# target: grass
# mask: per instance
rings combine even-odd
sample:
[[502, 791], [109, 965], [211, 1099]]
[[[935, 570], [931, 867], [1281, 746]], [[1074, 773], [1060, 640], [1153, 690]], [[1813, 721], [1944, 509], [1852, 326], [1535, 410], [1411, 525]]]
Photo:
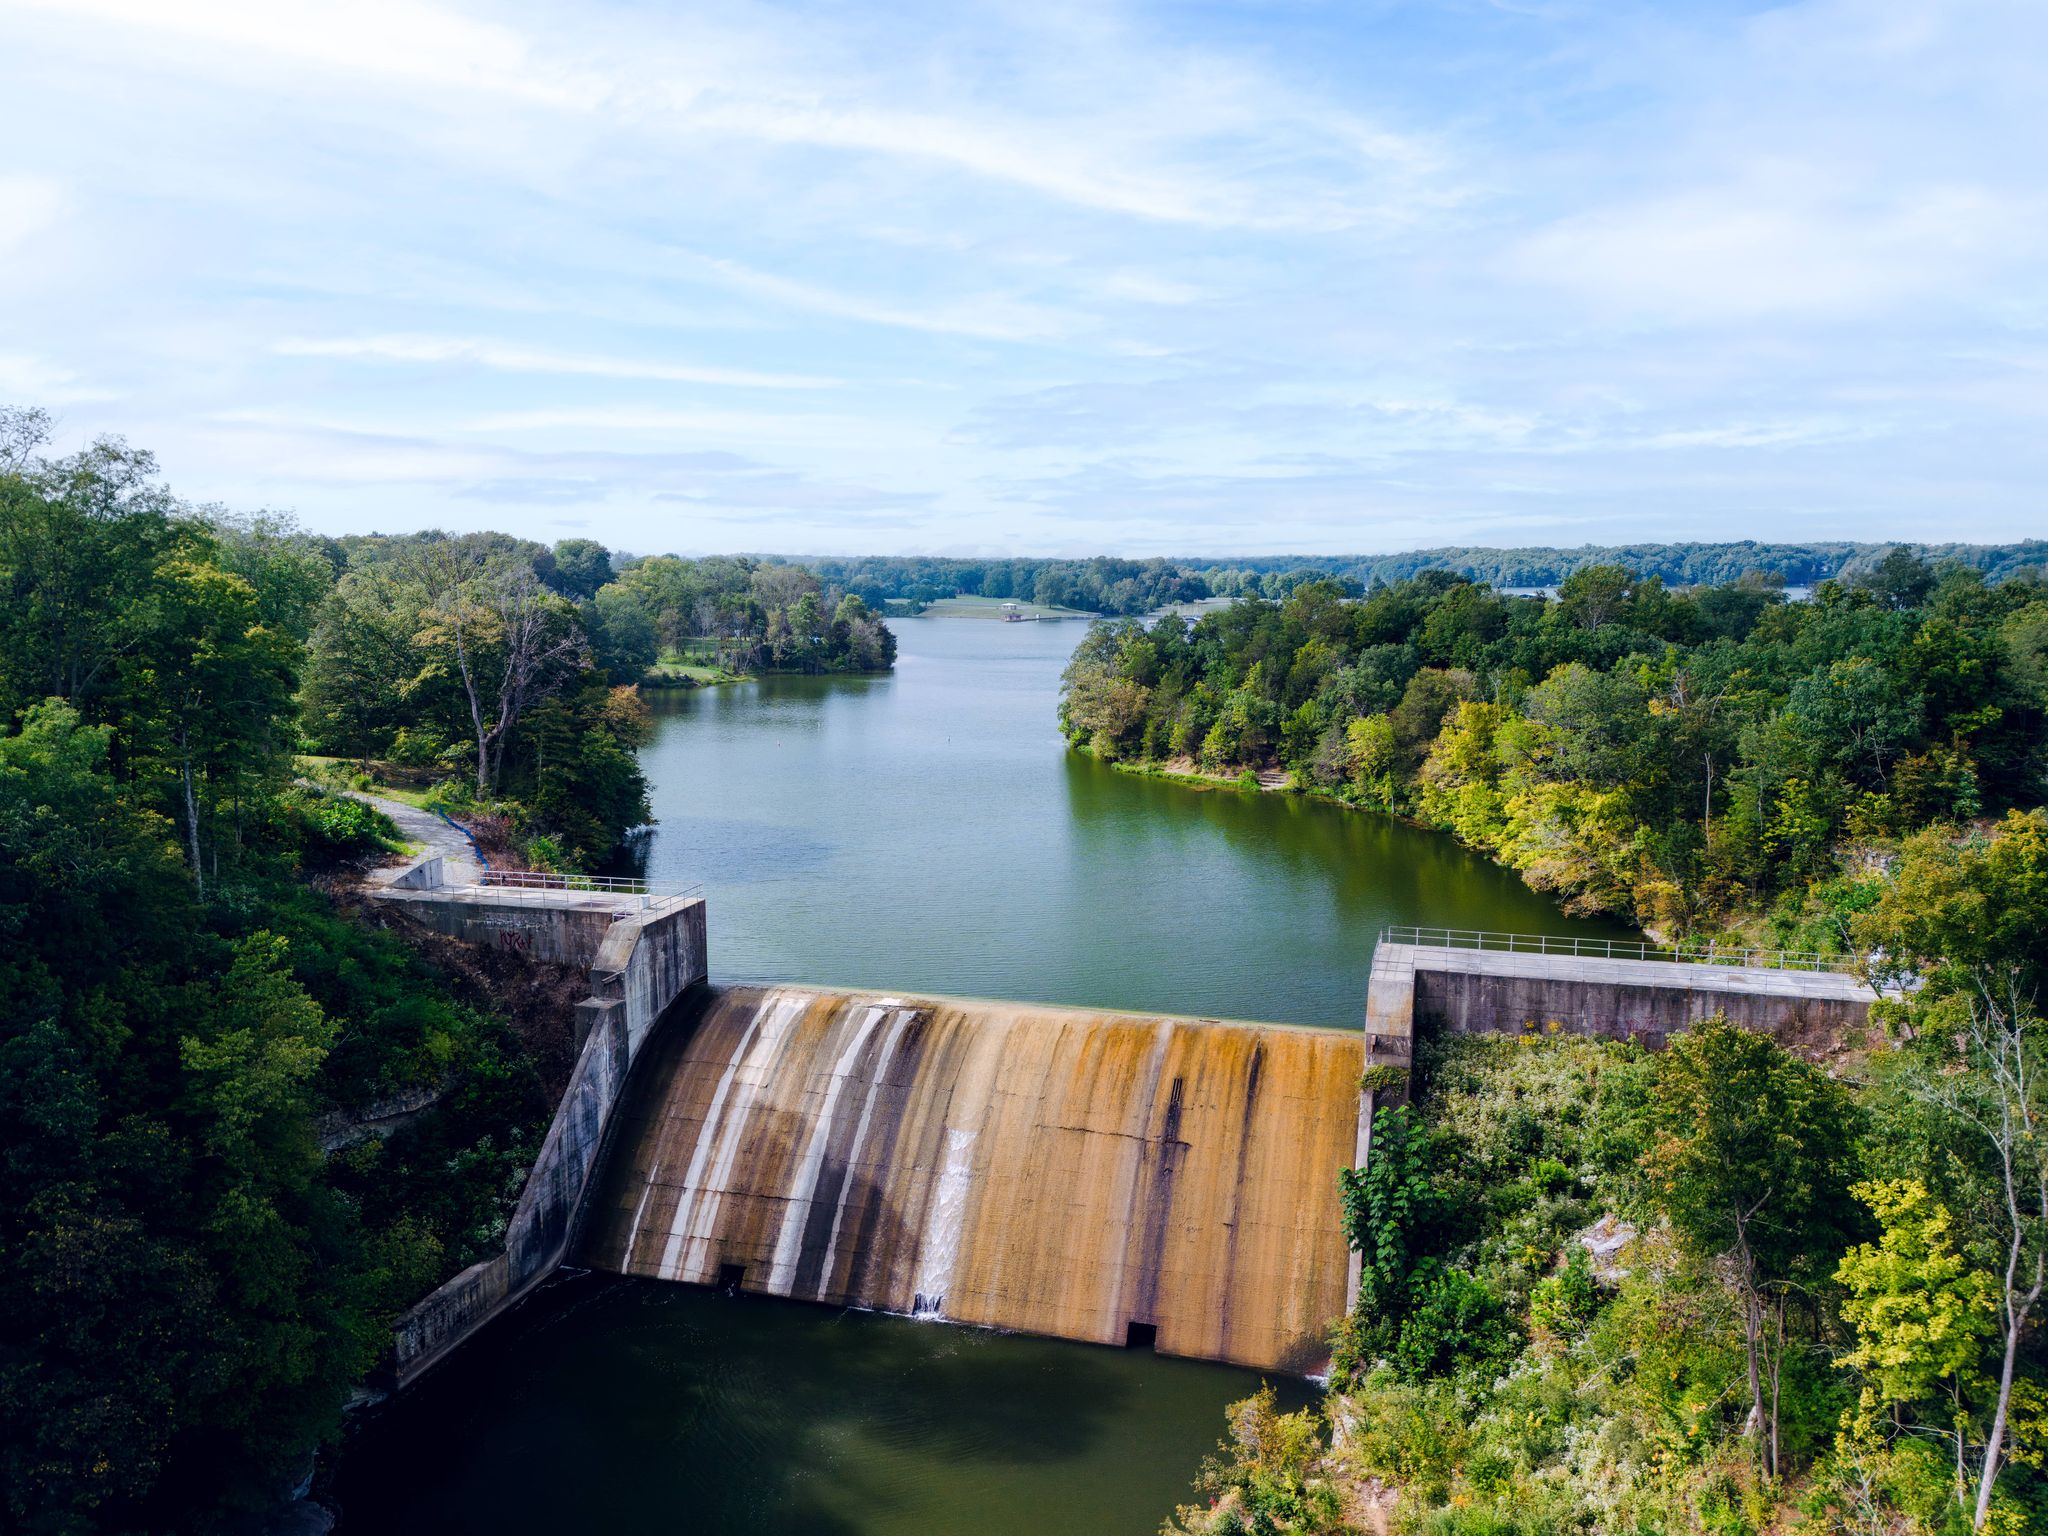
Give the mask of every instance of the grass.
[[1098, 615], [1082, 610], [977, 596], [958, 596], [930, 602], [925, 608], [926, 615], [1001, 620], [1008, 604], [1027, 617], [1056, 618], [1092, 618]]
[[648, 680], [658, 686], [710, 686], [748, 680], [750, 675], [733, 671], [717, 664], [711, 651], [707, 648], [667, 653], [648, 671]]
[[[353, 759], [306, 754], [294, 758], [295, 765], [302, 776], [320, 782], [349, 784], [363, 772], [361, 766]], [[395, 782], [388, 772], [388, 766], [372, 760], [368, 766], [370, 792], [425, 810], [432, 793], [430, 788]]]

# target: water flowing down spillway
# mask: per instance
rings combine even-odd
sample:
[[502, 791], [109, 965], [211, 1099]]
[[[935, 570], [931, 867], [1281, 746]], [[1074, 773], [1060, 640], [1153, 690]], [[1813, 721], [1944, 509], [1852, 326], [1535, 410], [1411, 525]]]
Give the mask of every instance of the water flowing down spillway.
[[1336, 1173], [1353, 1158], [1362, 1045], [1358, 1033], [800, 988], [711, 988], [651, 1044], [619, 1124], [604, 1185], [588, 1219], [587, 1262], [619, 1272], [946, 1319], [1102, 1343], [1126, 1343], [1133, 1323], [1153, 1328], [1161, 1352], [1306, 1372], [1327, 1359], [1326, 1328], [1344, 1309], [1348, 1255], [1340, 1232]]

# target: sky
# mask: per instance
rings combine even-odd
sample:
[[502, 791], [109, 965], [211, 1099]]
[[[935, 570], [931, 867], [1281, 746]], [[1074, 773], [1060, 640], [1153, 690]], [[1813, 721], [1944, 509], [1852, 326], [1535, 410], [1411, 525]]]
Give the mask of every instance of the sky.
[[1789, 5], [1561, 0], [696, 4], [650, 0], [467, 4], [420, 0], [0, 0], [0, 402], [48, 409], [62, 450], [111, 432], [156, 452], [172, 489], [194, 501], [287, 512], [322, 533], [487, 528], [643, 552], [1217, 555], [1750, 537], [2001, 541], [2048, 534], [2048, 7], [2039, 0], [1813, 0]]

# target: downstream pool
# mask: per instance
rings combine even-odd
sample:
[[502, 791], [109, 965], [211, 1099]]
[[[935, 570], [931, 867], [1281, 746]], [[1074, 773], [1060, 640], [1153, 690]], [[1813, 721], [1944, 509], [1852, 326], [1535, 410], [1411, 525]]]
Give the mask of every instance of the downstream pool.
[[[1389, 922], [1590, 935], [1620, 930], [1569, 920], [1519, 881], [1434, 833], [1280, 794], [1208, 791], [1128, 775], [1065, 752], [1054, 722], [1059, 676], [1082, 626], [948, 618], [899, 621], [900, 667], [889, 678], [775, 679], [717, 690], [653, 695], [658, 734], [643, 754], [660, 826], [644, 853], [651, 876], [706, 886], [714, 979], [796, 981], [1354, 1027], [1360, 1021], [1374, 935]], [[680, 1532], [695, 1536], [1151, 1536], [1221, 1434], [1223, 1405], [1258, 1388], [1257, 1374], [1231, 1368], [648, 1282], [586, 1276], [555, 1283], [398, 1401], [361, 1416], [322, 1490], [349, 1532]]]

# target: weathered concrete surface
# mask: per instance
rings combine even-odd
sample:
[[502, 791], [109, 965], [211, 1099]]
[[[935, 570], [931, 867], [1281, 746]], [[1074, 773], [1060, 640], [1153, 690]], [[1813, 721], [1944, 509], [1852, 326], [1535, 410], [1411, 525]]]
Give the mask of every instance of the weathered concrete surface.
[[491, 1318], [520, 1299], [563, 1261], [574, 1238], [577, 1218], [635, 1056], [663, 1011], [707, 975], [705, 908], [702, 898], [643, 899], [437, 886], [431, 881], [441, 857], [429, 854], [391, 873], [370, 894], [441, 931], [474, 943], [495, 943], [543, 959], [587, 964], [593, 993], [576, 1007], [578, 1060], [508, 1226], [505, 1250], [455, 1276], [401, 1318], [395, 1327], [393, 1373], [400, 1388], [410, 1383]]
[[1167, 1353], [1307, 1372], [1328, 1360], [1327, 1328], [1344, 1307], [1348, 1262], [1338, 1206], [1337, 1172], [1355, 1155], [1359, 1033], [1108, 1013], [1034, 1005], [784, 987], [710, 989], [691, 1028], [670, 1027], [638, 1073], [580, 1249], [584, 1262], [606, 1269], [1111, 1344], [1126, 1343], [1133, 1325], [1156, 1330], [1155, 1348]]
[[1660, 1049], [1670, 1035], [1718, 1012], [1744, 1028], [1777, 1035], [1839, 1032], [1864, 1025], [1876, 993], [1853, 974], [1450, 948], [1382, 942], [1374, 954], [1366, 1013], [1367, 1063], [1408, 1067], [1418, 1026], [1464, 1033], [1515, 1033], [1556, 1024], [1571, 1033], [1629, 1039]]
[[377, 900], [401, 906], [409, 917], [451, 937], [476, 945], [498, 947], [535, 960], [592, 968], [614, 927], [640, 899], [567, 891], [508, 890], [501, 888], [433, 883], [428, 867], [440, 861], [430, 858], [417, 869], [409, 867], [391, 882], [370, 892]]

